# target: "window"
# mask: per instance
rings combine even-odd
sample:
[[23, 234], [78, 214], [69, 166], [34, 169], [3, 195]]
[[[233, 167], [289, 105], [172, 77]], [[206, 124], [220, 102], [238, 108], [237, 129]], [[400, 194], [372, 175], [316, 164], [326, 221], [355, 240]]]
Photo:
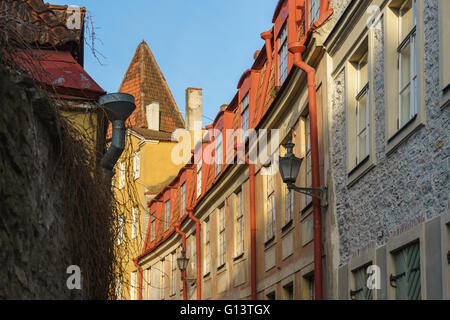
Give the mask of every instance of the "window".
[[152, 213], [154, 214], [151, 214], [151, 227], [150, 231], [151, 235], [151, 241], [153, 242], [155, 240], [156, 236], [156, 212]]
[[236, 257], [240, 255], [244, 252], [244, 209], [243, 194], [242, 190], [235, 194], [235, 233], [236, 231], [235, 237], [236, 241], [235, 250], [235, 255]]
[[369, 154], [369, 119], [370, 114], [369, 103], [370, 102], [369, 95], [368, 70], [367, 51], [359, 61], [357, 67], [357, 85], [356, 106], [356, 163], [358, 164], [366, 158]]
[[165, 202], [165, 213], [164, 230], [165, 232], [169, 230], [170, 224], [170, 200], [169, 200]]
[[275, 199], [274, 176], [270, 173], [266, 175], [266, 206], [265, 229], [265, 242], [272, 240], [275, 236], [275, 226], [276, 228], [275, 222], [276, 216]]
[[221, 133], [216, 137], [215, 144], [215, 155], [216, 169], [215, 174], [216, 176], [220, 174], [223, 160], [222, 143], [222, 135]]
[[124, 227], [125, 219], [123, 215], [118, 218], [118, 233], [117, 244], [120, 245], [123, 243], [124, 229]]
[[284, 286], [283, 287], [284, 295], [284, 299], [287, 300], [294, 300], [294, 297], [293, 284], [291, 281], [290, 283]]
[[161, 262], [160, 279], [160, 300], [164, 300], [165, 298], [165, 289], [166, 285], [165, 270], [165, 260], [162, 260]]
[[218, 216], [219, 233], [218, 236], [218, 268], [219, 268], [225, 264], [226, 260], [226, 249], [225, 228], [225, 207], [223, 206], [219, 209]]
[[211, 256], [210, 235], [210, 223], [209, 218], [207, 218], [204, 223], [204, 229], [203, 227], [204, 237], [204, 265], [204, 275], [210, 274]]
[[367, 285], [369, 274], [368, 276], [367, 269], [369, 265], [364, 266], [357, 269], [352, 272], [354, 281], [354, 287], [350, 294], [350, 298], [354, 300], [373, 300], [373, 290], [370, 290]]
[[318, 20], [320, 16], [320, 0], [309, 0], [309, 21], [310, 21], [309, 25], [311, 26], [314, 22]]
[[420, 243], [417, 242], [394, 253], [395, 275], [391, 275], [390, 280], [395, 283], [395, 294], [397, 300], [421, 300], [421, 281], [420, 258]]
[[133, 168], [134, 178], [135, 180], [139, 178], [140, 176], [140, 152], [138, 151], [139, 152], [135, 152], [134, 157]]
[[177, 285], [176, 281], [177, 267], [176, 252], [173, 252], [171, 256], [171, 291], [170, 293], [172, 296], [176, 294], [176, 289]]
[[287, 34], [287, 23], [285, 23], [280, 32], [278, 39], [278, 84], [281, 85], [283, 84], [287, 76], [288, 55]]
[[202, 159], [200, 156], [197, 166], [197, 182], [196, 180], [197, 188], [197, 198], [199, 198], [201, 196], [202, 192]]
[[315, 300], [315, 291], [314, 276], [308, 276], [304, 278], [306, 279], [305, 280], [307, 292], [307, 299], [311, 300]]
[[146, 281], [147, 289], [147, 300], [151, 300], [151, 274], [152, 276], [151, 272], [151, 268], [147, 269], [147, 283]]
[[405, 125], [417, 114], [417, 105], [418, 101], [417, 96], [417, 60], [416, 49], [417, 45], [416, 40], [416, 0], [406, 0], [400, 8], [399, 17], [399, 43], [398, 50], [399, 86], [399, 107], [398, 112], [397, 131]]
[[246, 138], [248, 137], [249, 123], [249, 94], [248, 94], [242, 99], [241, 106], [241, 129], [242, 129], [241, 133], [241, 137], [242, 141], [240, 142], [245, 142]]
[[[311, 137], [310, 122], [310, 118], [309, 114], [308, 114], [305, 119], [305, 149], [306, 171], [306, 187], [311, 189], [312, 185], [312, 171], [311, 150]], [[312, 197], [310, 196], [305, 196], [305, 203], [308, 204], [312, 201]]]
[[180, 212], [180, 217], [184, 216], [185, 212], [186, 204], [186, 185], [184, 182], [181, 187], [181, 195]]
[[130, 293], [130, 300], [136, 300], [136, 296], [137, 282], [137, 272], [132, 272], [131, 275]]
[[116, 296], [117, 300], [121, 300], [122, 298], [122, 276], [119, 276], [119, 278], [117, 278], [116, 283]]
[[125, 180], [125, 162], [121, 162], [120, 164], [119, 171], [119, 190], [123, 189], [124, 188]]
[[[190, 238], [190, 257], [189, 255], [190, 261], [190, 274], [195, 275], [196, 275], [196, 261], [197, 263], [196, 256], [197, 252], [196, 251], [196, 235], [195, 230], [193, 234]], [[193, 286], [197, 283], [195, 282], [191, 282], [192, 286]]]
[[276, 295], [275, 291], [271, 292], [266, 295], [266, 300], [276, 300]]
[[139, 221], [138, 209], [139, 208], [135, 207], [133, 208], [132, 209], [132, 239], [135, 239], [137, 236], [138, 221]]
[[441, 108], [443, 108], [450, 105], [450, 63], [448, 58], [450, 55], [450, 40], [447, 36], [447, 33], [450, 28], [450, 19], [448, 18], [450, 15], [450, 1], [440, 0], [442, 1], [438, 1], [439, 5], [439, 26], [440, 36], [439, 40], [440, 46], [440, 78], [441, 100]]
[[282, 185], [284, 185], [285, 193], [284, 192], [285, 198], [285, 208], [284, 225], [286, 225], [291, 222], [293, 218], [294, 208], [294, 190], [289, 190], [285, 184]]

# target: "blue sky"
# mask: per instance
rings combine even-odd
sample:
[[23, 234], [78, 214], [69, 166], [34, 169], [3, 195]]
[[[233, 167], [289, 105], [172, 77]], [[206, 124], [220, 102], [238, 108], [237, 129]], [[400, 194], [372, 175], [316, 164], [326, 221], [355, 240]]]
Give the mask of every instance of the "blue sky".
[[110, 92], [116, 92], [137, 47], [142, 40], [146, 41], [153, 53], [164, 75], [179, 108], [184, 117], [185, 101], [185, 89], [189, 87], [203, 88], [204, 118], [204, 125], [211, 123], [222, 104], [228, 104], [235, 95], [238, 81], [243, 72], [252, 66], [254, 52], [262, 48], [264, 43], [259, 34], [270, 29], [272, 17], [277, 0], [168, 0], [48, 0], [53, 4], [68, 4], [86, 7], [93, 19], [97, 39], [96, 49], [106, 57], [101, 59], [102, 65], [97, 61], [86, 46], [85, 61], [85, 68], [101, 87]]

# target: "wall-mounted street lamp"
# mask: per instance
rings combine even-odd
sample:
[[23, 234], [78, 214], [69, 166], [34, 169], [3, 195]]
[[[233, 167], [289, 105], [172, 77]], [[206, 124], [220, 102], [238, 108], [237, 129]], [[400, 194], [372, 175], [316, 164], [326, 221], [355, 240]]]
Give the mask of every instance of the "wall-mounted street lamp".
[[286, 154], [285, 157], [280, 157], [279, 164], [280, 173], [283, 181], [287, 186], [289, 190], [293, 190], [297, 192], [305, 194], [321, 200], [321, 207], [327, 207], [326, 192], [327, 191], [326, 187], [316, 188], [306, 188], [294, 186], [298, 176], [298, 175], [303, 159], [297, 158], [293, 153], [293, 149], [295, 145], [290, 137], [288, 142], [284, 146], [286, 150]]
[[189, 258], [187, 258], [184, 250], [182, 250], [181, 253], [181, 255], [177, 260], [178, 267], [181, 272], [181, 280], [184, 281], [196, 281], [196, 279], [192, 279], [184, 278], [184, 271], [185, 271], [187, 267], [189, 262]]

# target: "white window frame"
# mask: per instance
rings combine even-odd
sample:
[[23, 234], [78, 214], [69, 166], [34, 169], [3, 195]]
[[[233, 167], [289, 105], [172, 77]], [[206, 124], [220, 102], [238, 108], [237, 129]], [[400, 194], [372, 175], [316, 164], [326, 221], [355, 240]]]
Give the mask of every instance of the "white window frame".
[[125, 170], [126, 172], [125, 163], [123, 160], [119, 165], [119, 190], [122, 190], [124, 188], [125, 184]]
[[265, 243], [275, 238], [276, 230], [276, 210], [275, 187], [275, 176], [270, 173], [266, 175], [266, 199], [265, 214]]
[[136, 151], [138, 152], [135, 152], [134, 157], [133, 166], [133, 170], [134, 180], [138, 180], [136, 179], [140, 178], [140, 151]]
[[210, 233], [210, 220], [208, 217], [204, 222], [204, 249], [205, 247], [204, 254], [205, 254], [204, 261], [204, 275], [210, 274], [211, 270], [211, 254]]
[[165, 214], [164, 219], [164, 232], [168, 231], [170, 227], [170, 199], [164, 203]]
[[287, 32], [287, 22], [285, 22], [282, 28], [279, 33], [278, 40], [278, 83], [280, 86], [283, 84], [287, 77], [288, 59], [288, 55]]
[[118, 234], [117, 243], [118, 245], [122, 245], [123, 243], [124, 233], [125, 217], [122, 215], [118, 217]]
[[284, 225], [286, 225], [292, 221], [293, 220], [294, 212], [294, 190], [289, 190], [287, 186], [286, 185], [284, 186], [285, 190], [285, 208]]
[[226, 262], [226, 225], [225, 206], [220, 207], [218, 210], [218, 247], [218, 255], [217, 259], [218, 263], [218, 268], [222, 267]]
[[[398, 75], [398, 84], [399, 88], [398, 97], [398, 113], [397, 130], [401, 130], [405, 125], [417, 115], [418, 111], [418, 85], [417, 62], [417, 34], [416, 30], [417, 22], [417, 4], [416, 0], [406, 0], [401, 6], [399, 12], [399, 45], [397, 50], [398, 54], [398, 66], [399, 70]], [[412, 1], [413, 19], [412, 29], [406, 31], [406, 34], [402, 29], [402, 11], [409, 1]], [[410, 64], [409, 68], [410, 68], [409, 80], [407, 84], [402, 85], [402, 59], [404, 50], [409, 46]], [[409, 117], [406, 119], [402, 119], [402, 95], [409, 87]]]
[[151, 220], [150, 229], [150, 239], [152, 243], [156, 238], [156, 212], [152, 213], [150, 219]]
[[137, 207], [133, 207], [132, 210], [132, 239], [135, 239], [137, 236], [138, 224], [139, 218], [138, 209]]
[[[368, 62], [368, 50], [362, 57], [358, 63], [357, 70], [357, 94], [355, 98], [356, 100], [356, 165], [360, 164], [363, 160], [369, 156], [370, 152], [370, 94], [369, 83], [370, 79]], [[368, 66], [366, 67], [367, 73], [367, 83], [363, 84], [361, 82], [361, 69], [364, 62]], [[361, 145], [360, 144], [360, 136], [364, 134], [366, 135], [365, 140], [365, 151], [364, 156], [360, 156]], [[360, 126], [360, 121], [359, 116], [362, 107], [365, 107], [365, 125], [362, 129]], [[362, 106], [361, 101], [365, 96], [366, 102], [365, 106]]]
[[240, 190], [235, 193], [235, 244], [235, 257], [237, 257], [244, 253], [244, 209], [243, 192], [244, 191]]
[[241, 102], [241, 137], [242, 143], [245, 142], [246, 138], [248, 137], [249, 123], [249, 93], [247, 93], [244, 97]]
[[177, 281], [176, 283], [177, 273], [177, 267], [176, 252], [173, 252], [171, 256], [171, 293], [170, 291], [171, 296], [175, 295], [176, 293]]
[[165, 292], [166, 280], [164, 274], [165, 276], [165, 260], [162, 260], [160, 266], [161, 264], [160, 277], [160, 300], [165, 300]]
[[122, 276], [119, 276], [116, 280], [116, 299], [118, 300], [122, 300]]
[[137, 280], [137, 273], [138, 272], [134, 271], [132, 272], [131, 273], [130, 290], [130, 300], [136, 300], [136, 296]]
[[320, 0], [309, 0], [309, 26], [310, 26], [319, 19], [320, 15]]

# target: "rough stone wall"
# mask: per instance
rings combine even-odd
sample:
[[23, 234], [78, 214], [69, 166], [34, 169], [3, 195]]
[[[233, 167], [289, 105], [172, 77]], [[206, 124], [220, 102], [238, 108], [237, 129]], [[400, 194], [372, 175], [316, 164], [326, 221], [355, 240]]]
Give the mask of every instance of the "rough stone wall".
[[425, 0], [424, 18], [425, 28], [424, 94], [426, 113], [426, 126], [421, 128], [400, 145], [398, 149], [388, 156], [386, 154], [385, 123], [385, 101], [384, 70], [383, 25], [375, 33], [374, 53], [375, 61], [374, 66], [375, 110], [376, 160], [377, 164], [351, 187], [347, 188], [347, 158], [345, 112], [345, 79], [343, 71], [332, 82], [332, 104], [329, 109], [333, 118], [331, 130], [333, 142], [332, 150], [333, 156], [332, 168], [336, 191], [335, 205], [340, 237], [340, 264], [344, 264], [359, 251], [372, 246], [382, 246], [390, 240], [398, 228], [409, 223], [414, 224], [422, 219], [428, 220], [447, 211], [449, 200], [449, 164], [450, 146], [449, 135], [450, 121], [449, 116], [450, 108], [441, 109], [439, 98], [439, 43], [437, 2], [433, 0]]

